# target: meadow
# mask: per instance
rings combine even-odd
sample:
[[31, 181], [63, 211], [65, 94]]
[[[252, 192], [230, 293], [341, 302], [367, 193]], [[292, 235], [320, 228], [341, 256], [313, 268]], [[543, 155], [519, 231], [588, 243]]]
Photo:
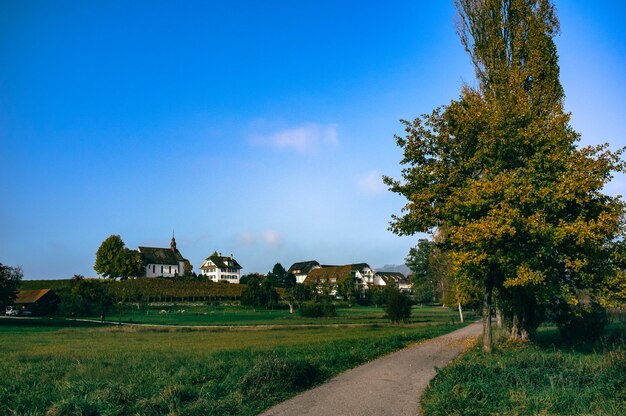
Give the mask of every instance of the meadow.
[[596, 341], [564, 341], [559, 338], [556, 328], [548, 325], [541, 327], [534, 343], [500, 342], [492, 355], [485, 354], [477, 347], [458, 359], [450, 366], [440, 371], [427, 390], [421, 402], [425, 416], [444, 415], [605, 415], [610, 416], [624, 414], [626, 407], [626, 323], [612, 323], [607, 329], [603, 337]]
[[[440, 335], [461, 326], [447, 323], [454, 312], [443, 308], [424, 308], [424, 317], [415, 312], [415, 322], [403, 325], [370, 322], [361, 326], [347, 325], [359, 321], [359, 314], [376, 320], [382, 311], [354, 308], [343, 316], [346, 325], [280, 326], [249, 328], [228, 327], [220, 328], [105, 326], [74, 328], [14, 325], [0, 325], [0, 350], [2, 354], [0, 373], [4, 375], [0, 388], [0, 414], [45, 415], [252, 415], [340, 372], [423, 339]], [[418, 322], [434, 312], [439, 312], [438, 322]], [[269, 319], [270, 311], [257, 312], [269, 322], [282, 318]], [[59, 326], [68, 321], [56, 320]]]
[[[149, 306], [143, 305], [138, 308], [131, 304], [115, 306], [108, 315], [106, 319], [115, 322], [173, 325], [221, 325], [225, 326], [252, 325], [295, 325], [374, 324], [387, 325], [389, 321], [382, 307], [366, 306], [341, 307], [337, 308], [337, 316], [325, 318], [309, 318], [301, 317], [297, 309], [291, 315], [286, 308], [271, 310], [262, 308], [257, 310], [252, 308], [235, 305], [226, 305], [208, 306], [203, 304], [179, 303], [177, 304], [153, 304]], [[408, 323], [454, 323], [459, 321], [458, 313], [451, 309], [438, 306], [413, 306], [412, 315]], [[475, 316], [472, 312], [468, 312], [469, 319]], [[100, 317], [91, 317], [98, 320]]]

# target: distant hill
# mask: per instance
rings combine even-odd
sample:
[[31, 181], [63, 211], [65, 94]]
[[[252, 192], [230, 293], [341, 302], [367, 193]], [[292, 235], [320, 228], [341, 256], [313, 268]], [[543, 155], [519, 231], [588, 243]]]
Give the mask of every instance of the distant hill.
[[387, 264], [382, 267], [376, 267], [375, 269], [376, 271], [385, 272], [399, 272], [406, 276], [410, 273], [410, 269], [405, 265], [403, 265]]

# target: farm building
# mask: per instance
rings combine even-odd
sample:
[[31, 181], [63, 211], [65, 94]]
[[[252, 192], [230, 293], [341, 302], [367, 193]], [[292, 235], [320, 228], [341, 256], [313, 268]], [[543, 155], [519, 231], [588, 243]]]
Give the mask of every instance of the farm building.
[[55, 313], [60, 300], [57, 294], [50, 289], [42, 289], [38, 290], [19, 290], [14, 303], [20, 311], [28, 311], [33, 314], [38, 315], [46, 315]]

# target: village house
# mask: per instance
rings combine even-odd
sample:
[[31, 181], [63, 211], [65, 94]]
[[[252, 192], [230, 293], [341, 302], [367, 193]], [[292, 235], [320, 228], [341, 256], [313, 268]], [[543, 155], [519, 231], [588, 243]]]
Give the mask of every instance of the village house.
[[297, 283], [303, 283], [308, 275], [312, 270], [320, 268], [321, 266], [317, 261], [314, 260], [310, 261], [306, 261], [294, 263], [288, 270], [288, 274], [292, 274], [295, 278]]
[[174, 234], [172, 236], [170, 248], [142, 247], [137, 247], [142, 259], [142, 263], [145, 268], [145, 277], [174, 277], [184, 275], [185, 271], [185, 266], [190, 263], [185, 259], [177, 248]]
[[[325, 284], [332, 286], [347, 279], [353, 279], [358, 290], [364, 290], [374, 283], [374, 271], [370, 266], [365, 263], [356, 263], [358, 264], [340, 265], [322, 265], [310, 271], [302, 283], [319, 286]], [[336, 290], [332, 289], [330, 294], [335, 294]]]
[[200, 268], [202, 276], [206, 276], [211, 281], [216, 282], [223, 280], [233, 283], [239, 283], [240, 277], [240, 272], [242, 268], [236, 260], [234, 259], [232, 254], [229, 256], [222, 256], [221, 253], [215, 252], [212, 255], [205, 259], [205, 260]]
[[353, 278], [356, 279], [357, 283], [362, 285], [364, 289], [367, 289], [370, 285], [375, 284], [374, 281], [375, 272], [368, 264], [364, 263], [351, 264], [351, 273]]
[[412, 287], [409, 278], [403, 274], [399, 272], [376, 272], [374, 276], [374, 285], [385, 286], [389, 284], [393, 281], [400, 290], [407, 291], [411, 290]]

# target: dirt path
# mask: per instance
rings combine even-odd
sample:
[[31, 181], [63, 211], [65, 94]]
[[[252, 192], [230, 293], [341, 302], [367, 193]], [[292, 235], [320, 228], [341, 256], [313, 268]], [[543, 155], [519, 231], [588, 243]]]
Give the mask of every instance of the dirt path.
[[482, 328], [480, 323], [474, 323], [456, 331], [418, 344], [345, 372], [323, 384], [275, 406], [261, 415], [268, 416], [302, 416], [307, 415], [324, 416], [328, 415], [357, 416], [373, 415], [414, 416], [418, 413], [419, 400], [429, 382], [436, 374], [435, 367], [444, 367], [455, 357], [474, 343]]

